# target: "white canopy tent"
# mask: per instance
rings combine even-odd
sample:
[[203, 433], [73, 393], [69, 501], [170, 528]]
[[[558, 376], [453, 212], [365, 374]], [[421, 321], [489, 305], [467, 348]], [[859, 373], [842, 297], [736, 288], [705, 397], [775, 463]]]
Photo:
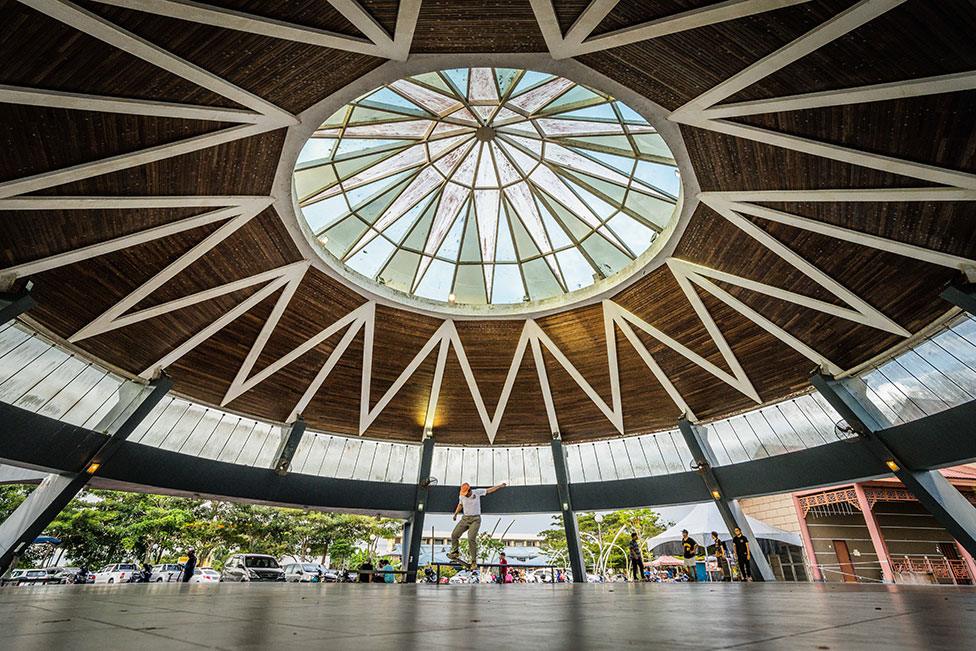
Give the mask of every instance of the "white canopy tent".
[[[696, 539], [699, 544], [707, 545], [711, 539], [702, 539], [702, 535], [709, 536], [711, 531], [716, 531], [722, 540], [727, 541], [731, 539], [732, 535], [727, 529], [717, 507], [714, 503], [703, 503], [697, 505], [683, 518], [672, 527], [647, 541], [647, 547], [652, 550], [663, 543], [680, 541], [682, 537], [681, 530], [687, 530], [692, 538]], [[760, 520], [746, 516], [749, 524], [757, 538], [774, 540], [798, 546], [802, 544], [799, 534], [791, 533], [772, 526]]]

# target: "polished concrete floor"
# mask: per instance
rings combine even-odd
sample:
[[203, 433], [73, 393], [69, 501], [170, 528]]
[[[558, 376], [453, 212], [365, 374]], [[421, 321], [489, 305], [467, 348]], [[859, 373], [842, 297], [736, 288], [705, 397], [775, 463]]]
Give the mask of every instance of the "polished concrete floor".
[[139, 585], [0, 587], [0, 649], [179, 649], [195, 647], [246, 648], [411, 649], [567, 649], [635, 647], [853, 650], [858, 649], [976, 649], [976, 588], [923, 586], [775, 584], [460, 585], [456, 586], [247, 584], [193, 585]]

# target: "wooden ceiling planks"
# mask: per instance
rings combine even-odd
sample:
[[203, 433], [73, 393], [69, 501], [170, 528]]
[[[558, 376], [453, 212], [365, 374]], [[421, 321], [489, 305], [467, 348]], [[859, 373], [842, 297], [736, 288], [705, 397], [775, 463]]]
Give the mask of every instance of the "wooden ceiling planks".
[[684, 31], [578, 57], [581, 62], [627, 86], [670, 110], [677, 108], [827, 20], [851, 4], [851, 0], [822, 0]]
[[383, 63], [382, 58], [278, 39], [262, 35], [230, 30], [91, 2], [88, 9], [182, 58], [290, 112], [298, 113]]
[[201, 213], [200, 208], [155, 208], [151, 209], [102, 209], [30, 211], [0, 210], [0, 267], [4, 268], [70, 251], [172, 222]]
[[286, 2], [269, 3], [265, 0], [208, 0], [207, 4], [229, 10], [334, 33], [358, 38], [366, 37], [328, 1], [318, 0], [290, 0]]
[[[740, 92], [729, 102], [973, 70], [976, 54], [971, 47], [973, 11], [925, 3], [907, 3]], [[824, 0], [704, 27], [581, 57], [581, 61], [672, 110], [852, 4], [851, 0]], [[292, 112], [301, 110], [383, 63], [378, 59], [86, 2], [84, 7]], [[0, 83], [146, 99], [229, 106], [233, 103], [13, 2], [0, 0], [6, 38], [0, 40]], [[738, 118], [743, 123], [955, 169], [973, 170], [973, 93]], [[267, 194], [270, 189], [284, 134], [282, 130], [41, 191], [42, 195]], [[924, 182], [688, 127], [681, 127], [702, 190], [917, 187]], [[912, 332], [923, 327], [947, 308], [937, 297], [951, 271], [754, 218], [768, 232]], [[215, 128], [211, 123], [1, 106], [22, 133], [8, 130], [5, 142], [20, 157], [6, 179]], [[211, 225], [37, 276], [33, 317], [62, 336], [69, 335], [214, 229]], [[412, 52], [538, 52], [546, 49], [528, 0], [493, 0], [475, 5], [445, 0], [423, 0]], [[969, 204], [779, 204], [775, 207], [854, 229], [970, 257], [976, 252], [976, 233]], [[159, 208], [151, 211], [65, 211], [6, 213], [0, 221], [0, 255], [11, 264], [130, 233], [193, 213]], [[699, 206], [675, 254], [682, 258], [832, 302], [837, 299], [709, 209]], [[141, 304], [148, 306], [299, 259], [299, 254], [270, 208]], [[815, 364], [706, 292], [697, 291], [764, 401], [787, 396], [805, 388]], [[84, 341], [83, 349], [135, 374], [256, 291], [251, 288]], [[277, 291], [171, 366], [177, 392], [213, 404], [220, 403], [279, 295]], [[719, 282], [731, 294], [845, 367], [862, 362], [899, 340], [891, 335]], [[317, 270], [309, 270], [251, 373], [259, 371], [364, 302], [362, 295]], [[614, 300], [728, 372], [728, 366], [666, 266], [615, 295]], [[376, 403], [438, 327], [440, 320], [386, 307], [378, 307], [370, 407]], [[456, 325], [489, 415], [493, 416], [523, 325], [520, 321], [463, 321]], [[586, 307], [539, 319], [539, 324], [609, 405], [610, 391], [601, 309]], [[634, 330], [699, 418], [712, 419], [755, 406], [751, 399], [648, 335]], [[313, 429], [358, 435], [363, 346], [360, 332], [303, 413]], [[679, 410], [618, 330], [617, 335], [625, 429], [629, 434], [673, 427]], [[229, 404], [230, 409], [282, 422], [342, 336], [340, 331]], [[549, 425], [530, 348], [520, 366], [495, 444], [546, 443]], [[448, 357], [435, 425], [440, 442], [483, 446], [488, 440], [453, 349]], [[573, 442], [618, 435], [612, 424], [550, 355], [544, 352], [563, 436]], [[435, 348], [367, 432], [370, 437], [419, 441], [437, 354]], [[214, 4], [351, 35], [356, 29], [330, 9], [318, 12], [312, 0], [273, 6], [253, 0], [220, 0]], [[597, 34], [702, 6], [699, 0], [652, 3], [620, 2], [598, 28]], [[365, 8], [392, 34], [398, 2], [367, 0]], [[555, 4], [564, 31], [588, 3], [574, 0]]]
[[[17, 156], [0, 156], [0, 182], [7, 181], [107, 158], [214, 132], [231, 125], [193, 120], [103, 113], [11, 104], [0, 104], [0, 148], [9, 152], [18, 152]], [[64, 145], [67, 143], [91, 143], [83, 148]]]
[[932, 184], [922, 180], [803, 153], [751, 140], [747, 140], [693, 127], [682, 126], [681, 130], [690, 156], [695, 163], [696, 175], [702, 191], [844, 189], [925, 187]]
[[546, 47], [542, 34], [528, 0], [480, 0], [475, 4], [453, 0], [423, 0], [415, 31], [411, 52], [420, 53], [520, 52], [546, 52]]
[[[972, 45], [972, 36], [976, 29], [976, 12], [970, 0], [956, 2], [907, 2], [896, 7], [731, 96], [727, 101], [733, 102], [886, 83], [890, 83], [973, 70], [976, 66], [976, 49]], [[797, 79], [803, 79], [802, 89], [797, 87]]]
[[963, 92], [915, 97], [861, 104], [740, 117], [733, 121], [866, 152], [879, 153], [914, 162], [968, 172], [976, 172], [976, 132], [972, 127], [976, 120], [976, 90]]
[[58, 196], [92, 195], [99, 196], [196, 195], [267, 195], [270, 191], [284, 136], [284, 130], [277, 130], [190, 153], [145, 164], [37, 191], [33, 195]]
[[0, 0], [0, 23], [3, 27], [3, 37], [0, 41], [0, 84], [69, 92], [226, 107], [238, 107], [234, 102], [86, 34], [14, 0]]

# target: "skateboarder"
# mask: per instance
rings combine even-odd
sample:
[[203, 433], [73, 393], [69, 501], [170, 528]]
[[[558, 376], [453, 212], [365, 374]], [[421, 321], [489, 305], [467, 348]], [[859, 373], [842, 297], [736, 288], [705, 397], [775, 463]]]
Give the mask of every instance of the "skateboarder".
[[460, 561], [459, 546], [460, 536], [467, 530], [469, 544], [470, 564], [473, 570], [477, 565], [477, 537], [481, 522], [481, 497], [492, 493], [508, 485], [504, 482], [486, 489], [474, 489], [467, 483], [463, 483], [460, 488], [459, 502], [453, 516], [455, 521], [463, 509], [463, 516], [452, 532], [451, 541], [452, 546], [448, 558], [453, 562]]

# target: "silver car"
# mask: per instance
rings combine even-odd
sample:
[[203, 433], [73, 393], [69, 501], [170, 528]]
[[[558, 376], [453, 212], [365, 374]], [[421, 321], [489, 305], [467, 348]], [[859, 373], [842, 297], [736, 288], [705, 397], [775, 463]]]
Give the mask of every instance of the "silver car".
[[167, 582], [180, 581], [184, 565], [176, 563], [166, 563], [153, 566], [150, 582]]
[[323, 571], [321, 566], [311, 563], [292, 563], [284, 566], [285, 580], [288, 582], [298, 582], [315, 583], [323, 581]]
[[261, 554], [235, 554], [225, 564], [221, 573], [221, 581], [232, 582], [269, 581], [285, 581], [285, 574], [275, 558], [269, 555]]

